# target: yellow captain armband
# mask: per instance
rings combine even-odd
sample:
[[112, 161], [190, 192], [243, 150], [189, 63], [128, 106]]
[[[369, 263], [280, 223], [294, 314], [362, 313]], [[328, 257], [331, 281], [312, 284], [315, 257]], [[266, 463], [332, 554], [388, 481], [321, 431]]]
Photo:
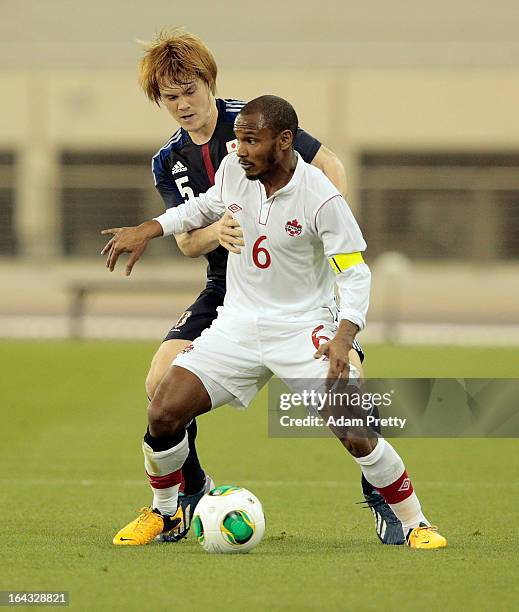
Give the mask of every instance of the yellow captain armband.
[[351, 267], [360, 263], [364, 263], [363, 257], [361, 252], [354, 252], [356, 253], [343, 254], [339, 254], [335, 255], [329, 259], [329, 263], [332, 268], [337, 275]]

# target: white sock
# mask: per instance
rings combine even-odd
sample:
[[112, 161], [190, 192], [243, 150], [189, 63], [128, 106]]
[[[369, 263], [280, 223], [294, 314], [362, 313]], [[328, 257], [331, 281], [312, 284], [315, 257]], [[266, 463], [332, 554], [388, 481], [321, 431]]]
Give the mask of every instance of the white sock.
[[175, 514], [178, 504], [178, 492], [181, 481], [181, 468], [187, 458], [189, 450], [187, 431], [184, 439], [178, 444], [171, 448], [164, 451], [154, 451], [144, 440], [142, 445], [145, 467], [153, 493], [153, 502], [152, 507], [158, 510], [165, 515], [171, 515]]
[[407, 535], [408, 531], [420, 525], [420, 524], [431, 525], [421, 511], [421, 505], [414, 491], [407, 499], [395, 504], [389, 504], [394, 513], [402, 523], [404, 535]]
[[418, 526], [422, 523], [429, 524], [422, 512], [419, 500], [414, 492], [413, 487], [402, 460], [391, 444], [379, 437], [376, 448], [368, 456], [355, 458], [359, 464], [365, 477], [382, 495], [397, 517], [402, 523], [405, 535], [411, 529]]
[[152, 508], [159, 510], [162, 515], [174, 515], [178, 507], [178, 498], [179, 484], [169, 487], [161, 489], [152, 487], [153, 493], [153, 497]]

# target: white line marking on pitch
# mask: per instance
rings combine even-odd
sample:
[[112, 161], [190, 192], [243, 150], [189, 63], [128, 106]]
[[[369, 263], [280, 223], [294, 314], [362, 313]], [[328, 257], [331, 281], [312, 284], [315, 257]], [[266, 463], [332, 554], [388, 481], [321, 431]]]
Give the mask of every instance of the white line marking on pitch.
[[[98, 486], [121, 486], [125, 487], [142, 486], [147, 484], [145, 479], [135, 480], [81, 479], [77, 480], [69, 479], [43, 479], [24, 479], [22, 484], [32, 486], [81, 486], [85, 487]], [[343, 481], [335, 480], [331, 481], [303, 480], [281, 481], [243, 480], [240, 482], [244, 486], [254, 486], [271, 488], [278, 487], [298, 487], [302, 486], [315, 487], [328, 487], [332, 488], [345, 487], [358, 488], [358, 481]], [[510, 487], [519, 487], [519, 481], [507, 481], [503, 482], [489, 481], [427, 481], [415, 480], [419, 487], [444, 488], [480, 487], [487, 488]], [[0, 485], [20, 485], [20, 479], [0, 479]]]

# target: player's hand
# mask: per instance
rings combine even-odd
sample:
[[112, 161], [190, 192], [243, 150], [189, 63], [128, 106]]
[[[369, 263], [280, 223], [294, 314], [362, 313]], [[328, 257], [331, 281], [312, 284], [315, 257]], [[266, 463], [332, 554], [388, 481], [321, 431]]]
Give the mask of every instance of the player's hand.
[[319, 359], [326, 355], [329, 361], [329, 366], [327, 375], [327, 379], [331, 382], [335, 381], [340, 378], [348, 380], [349, 376], [349, 352], [352, 347], [351, 341], [341, 336], [335, 336], [334, 338], [320, 345], [318, 349], [314, 354], [314, 359]]
[[101, 231], [101, 235], [112, 235], [112, 236], [101, 252], [101, 255], [107, 255], [106, 266], [110, 271], [114, 270], [119, 257], [123, 253], [129, 253], [130, 255], [125, 270], [126, 276], [129, 276], [135, 264], [145, 250], [149, 241], [153, 238], [162, 234], [162, 228], [157, 221], [149, 221], [138, 226], [106, 229]]
[[218, 235], [218, 240], [221, 246], [222, 246], [232, 253], [240, 254], [242, 250], [238, 247], [244, 246], [243, 236], [243, 232], [237, 220], [233, 218], [231, 212], [227, 211], [218, 223], [217, 229]]
[[359, 329], [357, 325], [348, 320], [344, 319], [340, 322], [338, 329], [334, 338], [320, 345], [314, 356], [315, 360], [325, 356], [329, 359], [329, 367], [327, 377], [330, 384], [340, 378], [348, 380], [350, 368], [349, 357], [349, 353], [353, 346], [355, 336]]

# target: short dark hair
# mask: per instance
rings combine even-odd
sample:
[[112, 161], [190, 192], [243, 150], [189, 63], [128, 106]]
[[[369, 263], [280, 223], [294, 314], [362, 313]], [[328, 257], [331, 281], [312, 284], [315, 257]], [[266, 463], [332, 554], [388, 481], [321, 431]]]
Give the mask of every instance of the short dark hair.
[[271, 128], [276, 135], [286, 130], [290, 130], [295, 138], [298, 128], [298, 118], [296, 112], [291, 104], [282, 98], [272, 95], [263, 95], [252, 100], [243, 107], [240, 113], [242, 115], [248, 115], [256, 113], [260, 113], [264, 118], [267, 127]]

